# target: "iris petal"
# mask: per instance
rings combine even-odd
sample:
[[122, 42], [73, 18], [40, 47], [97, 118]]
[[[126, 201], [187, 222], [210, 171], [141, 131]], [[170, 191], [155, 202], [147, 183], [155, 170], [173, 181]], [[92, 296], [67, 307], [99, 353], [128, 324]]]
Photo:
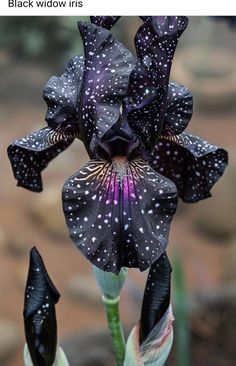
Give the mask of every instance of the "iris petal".
[[128, 111], [136, 108], [140, 108], [148, 103], [153, 99], [157, 97], [157, 89], [154, 85], [152, 79], [149, 75], [147, 70], [144, 66], [140, 61], [136, 61], [135, 67], [131, 73], [127, 92], [127, 96], [124, 99], [125, 105]]
[[[136, 50], [140, 63], [137, 64], [130, 77], [130, 86], [128, 90], [127, 106], [128, 110], [128, 120], [131, 127], [137, 135], [147, 151], [151, 152], [163, 125], [167, 106], [168, 88], [169, 78], [172, 61], [179, 37], [186, 27], [188, 21], [186, 17], [142, 17], [144, 23], [139, 29], [136, 35], [135, 40]], [[134, 108], [130, 105], [133, 99], [135, 103]], [[140, 96], [138, 99], [136, 95]]]
[[67, 135], [62, 132], [58, 132], [47, 127], [28, 135], [21, 139], [13, 142], [8, 148], [8, 154], [12, 167], [15, 179], [17, 180], [17, 185], [39, 193], [43, 188], [42, 184], [41, 171], [46, 168], [50, 161], [55, 158], [58, 154], [64, 150], [74, 141], [74, 135]]
[[169, 84], [168, 90], [167, 105], [162, 132], [162, 134], [175, 135], [182, 133], [186, 128], [188, 124], [191, 119], [193, 111], [193, 105], [192, 94], [186, 86], [178, 84], [177, 82], [171, 81]]
[[[158, 100], [162, 98], [162, 91], [158, 91], [155, 87], [150, 85], [150, 83], [146, 77], [142, 66], [136, 66], [136, 67], [131, 74], [130, 85], [128, 95], [125, 99], [125, 111], [127, 112], [129, 122], [136, 134], [143, 143], [144, 146], [151, 143], [153, 132], [157, 132], [162, 130], [162, 134], [174, 135], [179, 134], [184, 131], [192, 117], [192, 108], [193, 106], [192, 95], [188, 88], [173, 81], [170, 82], [168, 86], [168, 93], [163, 125], [157, 116], [160, 116], [160, 108]], [[143, 78], [139, 78], [141, 74]], [[152, 121], [156, 121], [155, 125]], [[159, 121], [157, 124], [157, 118]]]
[[97, 138], [101, 139], [104, 134], [118, 121], [120, 113], [120, 108], [122, 100], [127, 91], [130, 74], [135, 64], [132, 54], [120, 43], [116, 40], [108, 30], [90, 23], [79, 22], [79, 28], [84, 45], [85, 55], [85, 69], [84, 73], [81, 103], [81, 111], [82, 121], [80, 121], [81, 136], [89, 148], [93, 153], [97, 145]]
[[152, 170], [148, 164], [140, 159], [129, 161], [121, 157], [115, 159], [110, 163], [103, 160], [93, 160], [66, 181], [63, 191], [63, 205], [65, 217], [71, 238], [86, 257], [95, 265], [103, 270], [118, 273], [122, 267], [137, 267], [145, 271], [165, 250], [167, 246], [170, 224], [177, 205], [177, 194], [175, 185], [170, 181]]
[[179, 135], [162, 137], [155, 147], [153, 154], [152, 160], [150, 163], [153, 168], [170, 179], [176, 184], [180, 197], [186, 202], [196, 202], [200, 200], [211, 196], [210, 191], [213, 186], [222, 175], [228, 162], [228, 155], [225, 150], [209, 143], [201, 138], [185, 133]]
[[57, 343], [57, 326], [55, 310], [55, 304], [59, 301], [60, 295], [56, 288], [49, 277], [41, 257], [36, 248], [32, 248], [30, 255], [30, 264], [25, 293], [24, 314], [25, 335], [33, 364], [37, 366], [48, 366], [52, 365], [55, 359]]
[[[162, 119], [161, 115], [164, 110], [160, 111], [160, 107], [161, 101], [165, 96], [163, 90], [158, 91], [158, 96], [155, 97], [157, 91], [150, 91], [153, 97], [145, 100], [143, 99], [144, 103], [139, 106], [139, 107], [132, 109], [128, 112], [128, 121], [131, 128], [135, 133], [139, 140], [142, 144], [147, 152], [151, 152], [153, 148], [153, 144], [156, 142], [158, 134], [160, 133], [162, 126]], [[149, 91], [149, 88], [145, 89]]]
[[145, 22], [139, 29], [135, 38], [135, 44], [138, 57], [146, 67], [153, 79], [155, 86], [159, 88], [160, 87], [165, 86], [169, 79], [169, 75], [172, 61], [177, 43], [179, 38], [187, 26], [188, 22], [188, 17], [162, 16], [145, 16], [140, 18]]
[[105, 28], [109, 30], [115, 25], [120, 18], [120, 16], [91, 16], [90, 18], [92, 23], [98, 26]]
[[48, 107], [47, 113], [45, 118], [51, 128], [63, 128], [63, 130], [67, 129], [69, 131], [78, 131], [78, 107], [79, 97], [82, 85], [82, 81], [84, 64], [84, 58], [81, 56], [76, 56], [69, 62], [66, 70], [64, 74], [60, 77], [55, 76], [51, 77], [44, 88], [43, 95]]

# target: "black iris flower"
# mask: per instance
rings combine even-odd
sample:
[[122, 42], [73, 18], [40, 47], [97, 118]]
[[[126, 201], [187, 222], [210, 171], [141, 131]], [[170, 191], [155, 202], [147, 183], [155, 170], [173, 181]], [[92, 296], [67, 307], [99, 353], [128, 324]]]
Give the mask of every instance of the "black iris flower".
[[66, 181], [62, 196], [64, 213], [71, 238], [82, 252], [93, 264], [106, 271], [119, 272], [122, 267], [137, 267], [144, 271], [166, 251], [170, 225], [177, 206], [178, 195], [187, 202], [194, 202], [209, 196], [211, 187], [222, 174], [227, 163], [227, 152], [200, 139], [183, 132], [192, 116], [192, 95], [186, 87], [169, 80], [171, 66], [178, 39], [187, 26], [187, 17], [142, 17], [143, 23], [135, 36], [136, 58], [119, 42], [112, 35], [109, 30], [120, 17], [92, 17], [91, 23], [79, 22], [79, 28], [84, 46], [84, 56], [76, 56], [70, 62], [64, 74], [60, 77], [52, 77], [44, 88], [44, 98], [48, 106], [46, 117], [47, 127], [13, 143], [8, 150], [14, 174], [19, 185], [34, 191], [42, 190], [41, 172], [53, 158], [70, 145], [76, 137], [82, 140], [91, 159], [88, 163]]
[[35, 247], [31, 249], [30, 258], [30, 263], [25, 293], [24, 314], [24, 320], [26, 340], [32, 361], [35, 366], [51, 366], [55, 359], [57, 344], [57, 326], [55, 308], [55, 304], [59, 301], [60, 295], [49, 277], [43, 262], [42, 258]]

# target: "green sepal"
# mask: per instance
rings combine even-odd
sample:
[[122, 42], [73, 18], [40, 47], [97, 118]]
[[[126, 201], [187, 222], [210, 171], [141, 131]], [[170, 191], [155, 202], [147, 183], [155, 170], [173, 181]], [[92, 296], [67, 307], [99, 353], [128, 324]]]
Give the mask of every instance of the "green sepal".
[[115, 274], [110, 272], [106, 272], [102, 270], [95, 266], [93, 266], [93, 268], [96, 278], [98, 284], [102, 294], [104, 296], [107, 298], [116, 298], [119, 296], [124, 284], [128, 272], [127, 268], [123, 267], [120, 271], [118, 275]]
[[[61, 347], [58, 347], [57, 351], [56, 358], [52, 366], [69, 366], [69, 363], [63, 350]], [[24, 366], [34, 366], [31, 359], [27, 344], [25, 344], [24, 351]]]

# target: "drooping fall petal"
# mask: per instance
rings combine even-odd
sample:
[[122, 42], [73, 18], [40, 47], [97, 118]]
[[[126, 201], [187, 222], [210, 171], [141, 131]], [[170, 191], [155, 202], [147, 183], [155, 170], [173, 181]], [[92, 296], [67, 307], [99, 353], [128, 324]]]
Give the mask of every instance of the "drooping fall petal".
[[176, 184], [180, 197], [186, 202], [196, 202], [200, 200], [211, 196], [210, 190], [222, 175], [228, 163], [228, 155], [225, 150], [209, 143], [201, 138], [183, 132], [182, 134], [174, 136], [163, 136], [156, 145], [153, 154], [152, 160], [150, 163], [153, 168], [170, 179]]
[[102, 160], [93, 160], [87, 164], [79, 171], [67, 180], [63, 189], [63, 207], [68, 228], [72, 239], [85, 256], [96, 266], [106, 271], [118, 273], [122, 267], [137, 267], [141, 270], [145, 270], [165, 251], [168, 241], [169, 227], [177, 205], [177, 192], [173, 183], [150, 168], [146, 162], [140, 159], [129, 161], [123, 157], [113, 158], [112, 163]]
[[43, 189], [41, 174], [41, 171], [46, 168], [50, 161], [67, 148], [74, 140], [74, 135], [67, 135], [62, 132], [58, 132], [47, 127], [28, 135], [21, 139], [14, 141], [8, 148], [8, 155], [11, 163], [14, 176], [17, 181], [17, 185], [28, 189], [32, 191], [39, 192]]
[[26, 340], [32, 361], [35, 366], [52, 366], [55, 359], [57, 346], [57, 326], [55, 310], [55, 304], [59, 301], [60, 295], [49, 277], [43, 262], [42, 258], [36, 248], [32, 248], [30, 255], [30, 263], [26, 287], [25, 293], [24, 314], [24, 320]]

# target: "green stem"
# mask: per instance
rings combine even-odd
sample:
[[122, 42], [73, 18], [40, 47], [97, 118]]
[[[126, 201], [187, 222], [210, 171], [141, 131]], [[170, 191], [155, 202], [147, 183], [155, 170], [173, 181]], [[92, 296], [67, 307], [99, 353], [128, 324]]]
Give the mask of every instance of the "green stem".
[[125, 341], [123, 332], [122, 327], [120, 322], [119, 311], [119, 297], [111, 299], [104, 296], [102, 296], [102, 299], [105, 306], [107, 319], [111, 336], [112, 340], [112, 344], [114, 355], [116, 360], [117, 366], [123, 366], [125, 355]]

